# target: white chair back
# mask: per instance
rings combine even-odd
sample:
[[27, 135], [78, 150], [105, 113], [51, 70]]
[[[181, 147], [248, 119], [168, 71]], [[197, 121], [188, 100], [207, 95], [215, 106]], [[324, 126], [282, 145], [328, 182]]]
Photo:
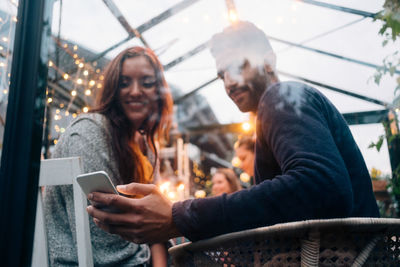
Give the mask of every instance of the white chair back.
[[41, 163], [38, 196], [35, 228], [34, 243], [31, 267], [45, 267], [49, 266], [48, 253], [48, 248], [43, 207], [42, 186], [65, 185], [73, 185], [76, 231], [76, 235], [79, 267], [89, 267], [93, 266], [92, 248], [90, 238], [90, 232], [88, 215], [86, 211], [87, 202], [86, 197], [81, 190], [75, 179], [77, 175], [82, 174], [83, 170], [81, 161], [79, 157], [74, 157], [70, 158], [66, 158], [42, 160]]

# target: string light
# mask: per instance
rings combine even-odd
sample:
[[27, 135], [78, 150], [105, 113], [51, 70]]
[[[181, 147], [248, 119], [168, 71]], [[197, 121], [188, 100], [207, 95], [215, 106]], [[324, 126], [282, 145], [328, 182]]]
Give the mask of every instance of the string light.
[[0, 67], [4, 67], [6, 65], [2, 62], [0, 62]]
[[88, 70], [85, 70], [83, 73], [84, 76], [88, 76], [89, 73]]
[[12, 19], [15, 23], [16, 22], [18, 21], [17, 17], [14, 16]]
[[95, 81], [94, 80], [90, 80], [89, 85], [91, 87], [95, 85]]
[[74, 45], [73, 49], [75, 52], [78, 48], [78, 46], [76, 45]]
[[74, 54], [73, 57], [75, 59], [79, 56], [76, 54]]
[[186, 186], [182, 183], [181, 183], [177, 186], [177, 190], [179, 191], [183, 191], [185, 187]]
[[49, 67], [52, 67], [53, 66], [53, 62], [50, 60], [48, 64]]
[[102, 84], [98, 83], [97, 86], [98, 89], [102, 88]]
[[60, 112], [60, 110], [58, 109], [56, 109], [56, 114], [59, 114]]
[[92, 95], [91, 94], [91, 90], [90, 89], [86, 89], [85, 91], [85, 95], [88, 96]]
[[64, 48], [68, 48], [68, 44], [66, 42], [63, 46]]
[[104, 80], [104, 76], [102, 74], [99, 78], [100, 80]]
[[67, 80], [68, 80], [69, 76], [66, 72], [63, 76], [64, 79]]
[[4, 94], [7, 94], [8, 92], [7, 88], [6, 90], [5, 88], [3, 91]]
[[235, 167], [239, 167], [241, 165], [241, 161], [238, 157], [234, 157], [231, 162], [231, 164]]
[[60, 128], [60, 132], [63, 133], [65, 132], [65, 128]]
[[90, 110], [89, 109], [88, 107], [83, 107], [83, 112], [86, 113]]
[[2, 37], [2, 39], [4, 42], [8, 42], [8, 38], [6, 37]]
[[76, 65], [80, 64], [80, 62], [81, 61], [77, 60], [75, 62]]
[[233, 23], [237, 22], [238, 20], [238, 16], [236, 10], [232, 9], [230, 9], [228, 13], [229, 20]]
[[0, 46], [0, 51], [1, 51], [5, 48], [3, 46]]
[[78, 83], [76, 84], [82, 84], [83, 82], [81, 78], [78, 78], [76, 82]]
[[60, 106], [60, 108], [63, 108], [64, 107], [64, 103], [61, 103]]
[[83, 68], [84, 66], [84, 64], [83, 63], [79, 63], [78, 67], [79, 65], [79, 68]]
[[170, 200], [176, 200], [176, 193], [174, 191], [170, 191], [170, 193], [169, 191], [167, 195]]
[[77, 91], [76, 90], [72, 90], [71, 93], [72, 96], [76, 96], [77, 95]]
[[206, 192], [203, 190], [197, 190], [195, 193], [195, 198], [202, 198], [206, 197]]
[[76, 118], [77, 116], [76, 112], [75, 114], [74, 112], [72, 115], [73, 118]]
[[50, 96], [47, 100], [48, 103], [51, 103], [53, 100]]
[[58, 142], [58, 140], [56, 139], [53, 140], [54, 145], [56, 145]]
[[241, 172], [240, 179], [241, 181], [245, 183], [248, 183], [250, 180], [250, 175], [244, 172], [242, 174]]
[[65, 116], [69, 116], [69, 112], [67, 111], [65, 111]]
[[252, 129], [252, 125], [248, 122], [245, 122], [241, 124], [241, 126], [243, 130], [243, 131], [248, 132]]

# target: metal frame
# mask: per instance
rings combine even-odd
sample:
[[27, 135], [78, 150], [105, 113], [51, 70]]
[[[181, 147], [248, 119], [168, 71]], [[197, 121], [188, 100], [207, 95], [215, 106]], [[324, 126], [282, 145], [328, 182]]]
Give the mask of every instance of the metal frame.
[[0, 232], [1, 239], [0, 255], [2, 266], [29, 266], [31, 262], [38, 184], [40, 163], [40, 157], [47, 77], [47, 58], [43, 57], [47, 51], [46, 45], [42, 44], [42, 33], [49, 34], [48, 28], [51, 24], [50, 18], [53, 0], [20, 0], [18, 10], [18, 21], [16, 29], [12, 63], [10, 91], [9, 96], [0, 171], [0, 218]]

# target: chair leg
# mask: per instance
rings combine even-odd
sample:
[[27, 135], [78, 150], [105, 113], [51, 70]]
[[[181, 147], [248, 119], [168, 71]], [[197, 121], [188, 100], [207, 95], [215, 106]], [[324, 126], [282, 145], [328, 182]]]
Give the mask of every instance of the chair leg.
[[318, 267], [319, 261], [320, 239], [320, 234], [318, 230], [316, 230], [309, 232], [308, 237], [309, 238], [301, 240], [301, 266], [304, 267]]

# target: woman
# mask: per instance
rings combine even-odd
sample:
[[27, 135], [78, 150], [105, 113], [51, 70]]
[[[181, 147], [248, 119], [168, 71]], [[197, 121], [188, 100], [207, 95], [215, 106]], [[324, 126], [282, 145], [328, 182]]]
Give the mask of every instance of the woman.
[[232, 193], [241, 189], [243, 189], [242, 188], [239, 181], [237, 176], [236, 175], [233, 170], [226, 168], [219, 168], [215, 173], [212, 178], [212, 195], [217, 196], [221, 195], [225, 193], [227, 194]]
[[[107, 172], [115, 185], [133, 182], [150, 183], [156, 173], [152, 166], [156, 166], [157, 156], [155, 141], [167, 138], [172, 116], [172, 98], [165, 80], [161, 64], [154, 53], [149, 49], [138, 47], [133, 47], [123, 51], [114, 59], [110, 62], [104, 73], [103, 91], [98, 95], [95, 107], [91, 113], [82, 115], [74, 120], [61, 137], [55, 148], [53, 158], [80, 156], [83, 162], [84, 173], [102, 170]], [[72, 188], [68, 186], [46, 187], [45, 200], [51, 266], [66, 266], [77, 265], [77, 253], [75, 243], [75, 226], [74, 221]], [[150, 251], [148, 245], [139, 245], [123, 240], [119, 236], [106, 233], [99, 228], [90, 219], [90, 228], [95, 266], [147, 266], [150, 256]], [[165, 266], [167, 252], [161, 244], [154, 244], [151, 249], [153, 266]]]

